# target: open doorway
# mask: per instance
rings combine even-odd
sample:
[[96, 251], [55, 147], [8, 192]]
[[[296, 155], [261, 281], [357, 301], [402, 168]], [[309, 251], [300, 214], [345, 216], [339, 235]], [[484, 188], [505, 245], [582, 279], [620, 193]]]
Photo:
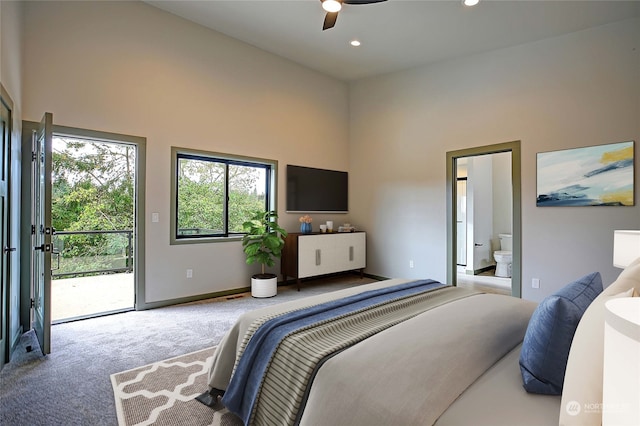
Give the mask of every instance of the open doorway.
[[447, 234], [448, 282], [454, 285], [471, 283], [484, 290], [510, 294], [517, 297], [521, 296], [521, 250], [520, 183], [520, 141], [455, 151], [447, 152]]
[[465, 157], [456, 159], [456, 179], [457, 183], [456, 212], [457, 252], [456, 257], [458, 286], [465, 286], [500, 294], [511, 294], [512, 244], [512, 217], [511, 152], [504, 152]]
[[[130, 244], [121, 242], [104, 243], [107, 258], [121, 257], [125, 270], [114, 267], [110, 273], [131, 271], [133, 302], [127, 300], [128, 309], [140, 309], [145, 306], [144, 287], [145, 183], [146, 139], [142, 137], [55, 125], [52, 113], [46, 112], [40, 122], [22, 121], [22, 162], [31, 166], [22, 170], [22, 195], [21, 212], [24, 217], [31, 217], [31, 221], [23, 221], [21, 236], [21, 257], [30, 261], [22, 263], [21, 276], [30, 278], [21, 280], [20, 297], [20, 322], [24, 330], [34, 329], [41, 351], [45, 355], [51, 352], [52, 299], [52, 280], [54, 273], [60, 273], [66, 244], [55, 241], [63, 235], [65, 225], [59, 225], [61, 235], [57, 235], [52, 222], [52, 210], [60, 206], [53, 206], [53, 136], [87, 144], [98, 143], [129, 146], [135, 160], [128, 165], [133, 167], [133, 221]], [[74, 215], [78, 216], [86, 209], [93, 209], [99, 197], [85, 197], [81, 190], [72, 197], [70, 188], [56, 190], [68, 195], [66, 203], [76, 202]], [[69, 173], [63, 185], [90, 192], [95, 189], [89, 184], [75, 185], [82, 181], [80, 171], [91, 173], [90, 162], [80, 163], [76, 164], [76, 170]], [[65, 316], [65, 320], [80, 319], [118, 311], [100, 309]], [[91, 305], [85, 296], [78, 294], [71, 298], [83, 305]], [[84, 247], [85, 262], [73, 261], [85, 265], [92, 264], [91, 255]], [[94, 178], [108, 179], [112, 171], [104, 169], [104, 175], [94, 172]], [[105, 158], [98, 155], [92, 160], [97, 164], [105, 163]], [[62, 156], [57, 161], [77, 161]], [[105, 271], [93, 271], [93, 275]], [[107, 229], [108, 232], [121, 229]]]
[[134, 260], [135, 204], [136, 145], [129, 143], [97, 140], [88, 138], [54, 133], [52, 141], [52, 176], [51, 220], [54, 229], [52, 258], [51, 309], [51, 319], [54, 323], [131, 310], [135, 305]]

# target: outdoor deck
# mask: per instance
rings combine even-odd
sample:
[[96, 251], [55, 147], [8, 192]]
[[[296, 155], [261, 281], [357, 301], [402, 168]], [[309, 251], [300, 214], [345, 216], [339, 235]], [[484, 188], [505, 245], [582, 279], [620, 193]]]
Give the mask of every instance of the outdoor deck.
[[118, 273], [88, 277], [56, 279], [51, 281], [52, 292], [51, 309], [52, 322], [110, 311], [133, 308], [134, 304], [134, 273]]

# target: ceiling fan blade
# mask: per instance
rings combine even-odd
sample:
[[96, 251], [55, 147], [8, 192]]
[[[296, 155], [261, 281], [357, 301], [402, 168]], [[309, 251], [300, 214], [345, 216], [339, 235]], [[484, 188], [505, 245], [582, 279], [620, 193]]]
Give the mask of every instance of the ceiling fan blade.
[[361, 5], [377, 3], [383, 2], [388, 0], [343, 0], [344, 5], [345, 4], [354, 5]]
[[336, 22], [338, 14], [338, 12], [328, 12], [325, 17], [323, 25], [323, 30], [333, 28]]

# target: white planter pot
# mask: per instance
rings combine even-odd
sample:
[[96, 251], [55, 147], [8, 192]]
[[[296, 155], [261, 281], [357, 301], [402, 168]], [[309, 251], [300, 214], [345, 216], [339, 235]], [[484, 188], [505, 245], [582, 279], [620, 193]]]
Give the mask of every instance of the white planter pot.
[[251, 282], [251, 291], [252, 297], [261, 298], [277, 296], [277, 276], [272, 274], [257, 274], [252, 277]]

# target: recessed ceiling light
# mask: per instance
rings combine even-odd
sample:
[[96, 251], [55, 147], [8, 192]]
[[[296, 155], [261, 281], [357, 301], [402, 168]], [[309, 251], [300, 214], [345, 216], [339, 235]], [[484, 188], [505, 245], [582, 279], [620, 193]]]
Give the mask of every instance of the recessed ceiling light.
[[362, 43], [358, 40], [353, 39], [355, 40], [350, 41], [350, 45], [356, 47], [360, 46], [361, 44]]
[[479, 2], [479, 0], [463, 0], [463, 4], [466, 6], [474, 6], [478, 4]]

